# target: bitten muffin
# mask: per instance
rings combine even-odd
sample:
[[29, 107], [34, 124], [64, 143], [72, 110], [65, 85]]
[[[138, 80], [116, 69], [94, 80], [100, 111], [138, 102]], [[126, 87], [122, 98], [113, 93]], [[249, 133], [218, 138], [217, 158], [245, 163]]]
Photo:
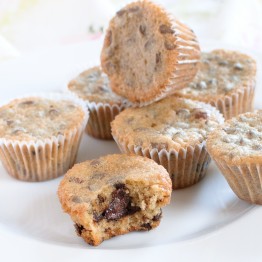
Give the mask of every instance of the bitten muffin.
[[130, 154], [135, 154], [144, 156], [152, 159], [166, 168], [170, 175], [173, 185], [173, 189], [181, 188], [193, 185], [201, 179], [205, 175], [210, 159], [205, 146], [207, 136], [209, 132], [223, 122], [223, 117], [215, 108], [210, 105], [200, 102], [172, 96], [142, 108], [129, 108], [119, 114], [112, 123], [112, 134], [121, 151]]
[[68, 89], [86, 102], [88, 109], [90, 113], [90, 118], [86, 127], [86, 132], [90, 135], [97, 138], [104, 139], [112, 139], [110, 123], [115, 117], [118, 113], [128, 106], [127, 100], [119, 96], [112, 92], [107, 75], [102, 72], [100, 67], [96, 66], [85, 71], [80, 74], [74, 79], [70, 81], [68, 85]]
[[115, 236], [138, 230], [147, 231], [159, 225], [162, 214], [161, 208], [169, 203], [171, 192], [171, 182], [168, 174], [164, 168], [153, 161], [139, 156], [131, 156], [118, 154], [101, 157], [101, 158], [77, 164], [67, 173], [59, 185], [58, 194], [63, 210], [69, 214], [75, 223], [77, 234], [83, 238], [90, 245], [98, 245], [105, 240]]
[[44, 96], [32, 96], [24, 98], [16, 99], [1, 107], [0, 108], [0, 157], [3, 164], [10, 175], [17, 179], [27, 181], [41, 181], [55, 178], [65, 173], [74, 164], [76, 157], [79, 145], [88, 117], [85, 105], [81, 100], [64, 95], [53, 94]]
[[197, 100], [208, 103], [214, 106], [224, 115], [225, 119], [229, 119], [242, 113], [253, 111], [254, 101], [254, 95], [256, 79], [256, 62], [249, 56], [236, 51], [219, 50], [215, 50], [209, 53], [202, 53], [201, 59], [198, 72], [194, 79], [187, 88], [177, 91], [176, 95], [186, 98]]
[[185, 87], [191, 82], [197, 71], [197, 66], [200, 56], [199, 45], [195, 35], [191, 29], [170, 15], [162, 8], [148, 1], [139, 1], [128, 5], [116, 13], [115, 17], [110, 22], [105, 38], [103, 48], [101, 54], [101, 63], [103, 70], [109, 77], [112, 89], [118, 94], [129, 99], [133, 104], [143, 106], [141, 105], [149, 104], [173, 93], [177, 89]]
[[258, 204], [262, 204], [262, 143], [262, 110], [259, 110], [252, 113], [251, 112], [240, 115], [237, 117], [230, 120], [226, 121], [224, 125], [214, 130], [209, 136], [207, 142], [207, 149], [211, 156], [214, 160], [235, 194], [240, 198], [251, 203]]

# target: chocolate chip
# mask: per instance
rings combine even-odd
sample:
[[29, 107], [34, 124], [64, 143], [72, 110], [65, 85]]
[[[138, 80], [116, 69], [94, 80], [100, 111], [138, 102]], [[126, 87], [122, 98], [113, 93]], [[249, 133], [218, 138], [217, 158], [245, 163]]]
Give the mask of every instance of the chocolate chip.
[[112, 32], [113, 31], [109, 30], [106, 35], [105, 38], [105, 46], [108, 47], [111, 45], [112, 41]]
[[104, 203], [105, 202], [105, 198], [103, 196], [99, 195], [97, 196], [98, 198], [98, 202], [100, 203]]
[[93, 159], [95, 160], [90, 161], [90, 165], [93, 166], [99, 165], [101, 162], [101, 161], [97, 159]]
[[161, 34], [173, 34], [174, 32], [174, 30], [169, 26], [162, 24], [161, 26], [160, 24], [159, 31]]
[[126, 189], [126, 187], [124, 183], [117, 183], [113, 186], [117, 189]]
[[160, 210], [160, 213], [154, 216], [152, 220], [155, 221], [159, 221], [161, 219], [162, 215], [162, 210]]
[[135, 6], [130, 8], [127, 10], [130, 12], [137, 12], [141, 9], [140, 8], [139, 6]]
[[152, 149], [155, 148], [160, 151], [160, 150], [164, 149], [168, 149], [168, 144], [166, 143], [160, 143], [162, 142], [159, 143], [151, 142], [151, 145]]
[[156, 53], [156, 60], [155, 58], [156, 64], [159, 64], [161, 61], [161, 52], [157, 52], [159, 53]]
[[196, 108], [194, 109], [193, 110], [193, 114], [195, 119], [207, 119], [208, 116], [207, 113], [204, 109], [200, 108]]
[[146, 35], [146, 26], [144, 25], [140, 25], [139, 28], [140, 33], [144, 36]]
[[126, 10], [124, 9], [119, 10], [117, 13], [116, 11], [116, 15], [120, 17], [124, 15], [126, 12]]
[[96, 222], [98, 222], [104, 218], [103, 214], [97, 214], [95, 211], [93, 214], [93, 220]]
[[127, 208], [129, 204], [130, 200], [130, 198], [123, 188], [120, 188], [113, 191], [112, 196], [112, 202], [110, 203], [108, 208], [106, 209], [104, 217], [108, 220], [116, 220], [126, 215], [127, 213]]
[[10, 126], [15, 122], [11, 120], [10, 120], [6, 120], [6, 124], [9, 126]]
[[173, 43], [165, 41], [164, 45], [167, 50], [174, 50], [176, 47], [177, 46]]
[[52, 109], [48, 111], [48, 115], [49, 115], [51, 119], [53, 119], [58, 116], [60, 115], [59, 111], [55, 109]]
[[152, 123], [151, 126], [152, 127], [156, 127], [158, 125], [156, 123]]
[[28, 100], [27, 101], [21, 102], [20, 105], [25, 106], [26, 106], [34, 104], [34, 101]]
[[141, 210], [141, 208], [137, 206], [133, 206], [129, 205], [128, 208], [127, 215], [131, 215]]
[[78, 184], [81, 184], [85, 181], [77, 177], [70, 177], [68, 181], [71, 182]]
[[222, 60], [217, 63], [221, 66], [225, 66], [228, 65], [228, 61]]
[[77, 234], [78, 236], [82, 236], [81, 235], [85, 229], [82, 225], [76, 223], [74, 226]]
[[152, 227], [150, 223], [145, 223], [140, 226], [142, 227], [146, 230], [148, 230], [148, 231], [152, 229]]
[[82, 203], [81, 197], [80, 199], [78, 196], [73, 196], [71, 200], [73, 201], [71, 202], [78, 203]]
[[146, 50], [150, 49], [153, 44], [155, 43], [155, 39], [154, 38], [150, 38], [149, 41], [148, 39], [144, 46], [145, 51]]

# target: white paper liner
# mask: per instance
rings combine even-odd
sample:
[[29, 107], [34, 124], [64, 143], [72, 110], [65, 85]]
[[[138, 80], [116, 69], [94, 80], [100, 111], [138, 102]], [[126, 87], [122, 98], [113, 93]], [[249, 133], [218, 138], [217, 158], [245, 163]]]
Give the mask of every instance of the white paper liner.
[[226, 179], [229, 185], [235, 194], [241, 199], [250, 203], [262, 205], [262, 164], [251, 164], [235, 165], [231, 165], [227, 164], [224, 160], [214, 159], [221, 172]]
[[[205, 175], [209, 164], [211, 159], [206, 149], [206, 140], [198, 144], [184, 148], [181, 147], [179, 151], [173, 149], [169, 150], [163, 149], [159, 151], [156, 148], [150, 149], [146, 147], [137, 146], [128, 141], [123, 138], [122, 139], [115, 128], [112, 133], [113, 137], [119, 148], [121, 152], [129, 154], [134, 154], [146, 157], [152, 159], [159, 164], [165, 167], [171, 177], [173, 189], [177, 189], [187, 187], [192, 185], [196, 183], [202, 179]], [[208, 104], [202, 102], [198, 102], [199, 106], [203, 105], [203, 108], [208, 108], [211, 113], [215, 115], [219, 125], [224, 122], [224, 118], [222, 114], [214, 107]]]
[[227, 120], [240, 114], [247, 112], [252, 112], [254, 109], [254, 100], [255, 84], [255, 80], [251, 80], [246, 83], [244, 88], [226, 96], [225, 98], [221, 98], [217, 100], [214, 100], [210, 101], [210, 104], [217, 108], [224, 116], [225, 119]]
[[113, 139], [111, 132], [111, 123], [118, 114], [125, 109], [129, 105], [124, 103], [120, 105], [119, 104], [115, 104], [111, 105], [107, 103], [104, 104], [100, 102], [101, 103], [90, 102], [86, 102], [88, 108], [90, 112], [90, 118], [87, 124], [86, 128], [86, 132], [90, 135], [96, 138], [103, 139]]
[[200, 60], [200, 56], [201, 54], [199, 44], [196, 36], [193, 31], [189, 27], [175, 19], [172, 14], [168, 14], [174, 33], [176, 40], [175, 45], [178, 52], [174, 72], [168, 83], [164, 89], [152, 99], [149, 101], [131, 102], [133, 107], [142, 107], [148, 105], [152, 103], [160, 100], [175, 93], [179, 89], [186, 87], [193, 79], [197, 72], [198, 68], [197, 66]]
[[84, 102], [76, 97], [68, 94], [62, 94], [52, 93], [46, 94], [40, 93], [36, 93], [17, 98], [36, 97], [40, 97], [55, 100], [69, 100], [81, 107], [84, 113], [84, 116], [81, 122], [73, 129], [68, 131], [62, 135], [62, 134], [41, 140], [40, 139], [32, 141], [22, 141], [11, 139], [0, 138], [0, 156], [3, 164], [9, 174], [17, 179], [27, 181], [42, 181], [52, 179], [62, 175], [74, 164], [82, 135], [88, 119], [89, 115], [86, 109]]
[[139, 155], [145, 157], [149, 158], [153, 160], [164, 167], [168, 172], [171, 178], [172, 182], [172, 188], [177, 189], [187, 187], [192, 185], [196, 183], [202, 179], [205, 175], [210, 161], [209, 155], [206, 150], [205, 142], [195, 146], [190, 146], [185, 149], [181, 148], [178, 152], [174, 150], [166, 151], [168, 150], [162, 149], [160, 152], [156, 149], [142, 148], [141, 146], [137, 146], [125, 144], [124, 140], [118, 140], [115, 136], [114, 138], [119, 148], [123, 153]]

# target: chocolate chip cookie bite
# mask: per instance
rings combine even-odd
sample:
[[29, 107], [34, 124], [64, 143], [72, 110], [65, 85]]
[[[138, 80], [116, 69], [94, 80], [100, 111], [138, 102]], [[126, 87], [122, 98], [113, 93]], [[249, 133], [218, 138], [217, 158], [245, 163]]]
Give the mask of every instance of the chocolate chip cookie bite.
[[198, 182], [205, 174], [210, 161], [210, 158], [206, 150], [206, 140], [208, 133], [224, 121], [220, 112], [210, 105], [200, 102], [172, 96], [142, 108], [129, 108], [119, 114], [112, 123], [112, 134], [121, 151], [126, 153], [139, 155], [153, 159], [159, 164], [163, 165], [169, 173], [172, 181], [173, 189], [188, 187]]
[[236, 195], [241, 199], [254, 204], [262, 204], [262, 123], [262, 110], [256, 110], [258, 111], [242, 114], [225, 122], [225, 124], [211, 132], [207, 141], [207, 149], [209, 153], [214, 160], [230, 186]]
[[224, 115], [225, 119], [229, 119], [242, 113], [253, 111], [254, 103], [254, 95], [256, 79], [256, 61], [249, 56], [236, 51], [229, 51], [221, 49], [206, 53], [202, 53], [198, 71], [193, 81], [189, 85], [188, 87], [178, 91], [175, 94], [181, 97], [197, 100], [208, 103], [214, 106]]
[[58, 194], [63, 210], [70, 215], [75, 224], [77, 234], [83, 238], [88, 244], [96, 246], [107, 239], [133, 231], [147, 231], [158, 226], [160, 222], [162, 214], [161, 208], [169, 203], [171, 192], [171, 182], [167, 171], [161, 166], [149, 159], [138, 156], [128, 156], [123, 154], [102, 156], [98, 159], [87, 161], [77, 164], [70, 170], [67, 173], [59, 185]]
[[84, 100], [90, 113], [90, 118], [86, 127], [86, 132], [90, 135], [96, 138], [105, 139], [112, 139], [110, 123], [115, 117], [120, 112], [130, 105], [129, 104], [126, 99], [123, 98], [112, 92], [107, 75], [102, 72], [100, 67], [97, 66], [84, 71], [75, 78], [69, 82], [68, 89], [75, 94], [80, 98]]
[[144, 106], [172, 94], [175, 90], [185, 87], [191, 82], [197, 71], [197, 65], [200, 57], [199, 44], [193, 31], [188, 27], [170, 15], [163, 9], [157, 5], [147, 1], [138, 1], [130, 4], [118, 11], [111, 21], [107, 30], [101, 55], [101, 63], [103, 71], [108, 75], [113, 91], [129, 100], [135, 105]]
[[1, 107], [0, 108], [0, 157], [3, 164], [9, 174], [14, 178], [25, 181], [42, 181], [51, 179], [63, 175], [74, 164], [82, 135], [88, 119], [88, 114], [84, 103], [80, 100], [67, 95], [53, 94], [52, 95], [30, 96], [29, 97], [16, 99]]

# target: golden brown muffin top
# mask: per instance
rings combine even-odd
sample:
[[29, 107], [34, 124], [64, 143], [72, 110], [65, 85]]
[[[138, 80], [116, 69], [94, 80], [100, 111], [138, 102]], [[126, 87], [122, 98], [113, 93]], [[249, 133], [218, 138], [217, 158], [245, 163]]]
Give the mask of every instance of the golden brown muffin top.
[[1, 107], [0, 108], [0, 138], [22, 141], [41, 140], [62, 134], [64, 134], [79, 126], [85, 118], [85, 113], [81, 107], [73, 101], [67, 100], [55, 100], [37, 97], [28, 97], [26, 98], [16, 99]]
[[172, 96], [142, 108], [129, 108], [119, 114], [112, 123], [112, 135], [117, 138], [118, 141], [139, 147], [152, 149], [155, 148], [159, 150], [163, 149], [170, 150], [177, 150], [200, 144], [207, 138], [208, 133], [224, 121], [222, 115], [213, 107], [204, 103], [182, 98]]
[[262, 163], [262, 110], [258, 110], [254, 112], [249, 112], [238, 116], [227, 121], [221, 126], [216, 129], [212, 132], [210, 134], [207, 141], [207, 148], [209, 152], [211, 152], [215, 159], [216, 158], [224, 160], [228, 163], [236, 164], [257, 163]]
[[111, 90], [109, 80], [106, 74], [102, 72], [101, 67], [97, 66], [84, 71], [75, 78], [68, 83], [68, 89], [76, 94], [77, 96], [86, 101], [98, 103], [100, 102], [102, 103], [115, 104], [119, 104], [125, 103], [125, 99], [121, 97], [116, 94]]
[[182, 89], [176, 92], [177, 95], [184, 97], [208, 102], [211, 100], [228, 95], [244, 88], [249, 81], [255, 81], [256, 73], [256, 61], [249, 56], [236, 51], [229, 51], [221, 49], [206, 53], [202, 53], [199, 66], [199, 70], [194, 79], [187, 88]]
[[168, 197], [170, 196], [171, 190], [171, 182], [170, 177], [165, 168], [150, 159], [139, 156], [130, 156], [123, 154], [114, 154], [101, 157], [97, 159], [86, 161], [76, 165], [71, 169], [67, 173], [61, 182], [58, 192], [61, 202], [71, 200], [68, 204], [73, 206], [76, 203], [80, 203], [84, 202], [87, 203], [97, 197], [97, 194], [109, 187], [115, 187], [122, 184], [137, 183], [146, 187], [161, 187]]

